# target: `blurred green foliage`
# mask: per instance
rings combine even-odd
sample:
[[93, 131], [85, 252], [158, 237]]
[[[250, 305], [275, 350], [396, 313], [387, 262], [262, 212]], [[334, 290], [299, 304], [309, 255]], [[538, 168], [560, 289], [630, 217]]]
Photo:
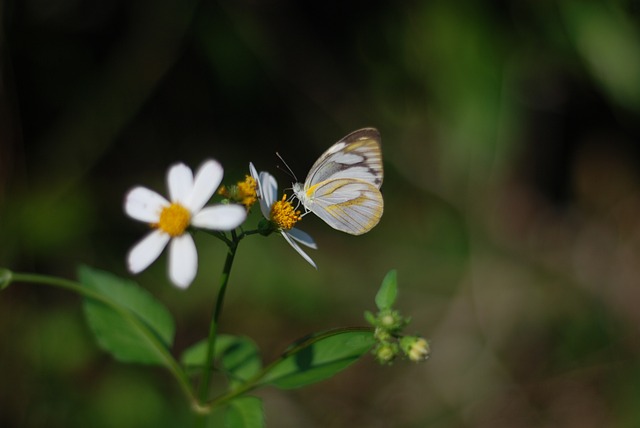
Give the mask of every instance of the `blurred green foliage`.
[[[431, 340], [432, 356], [426, 364], [382, 367], [367, 359], [331, 380], [300, 391], [262, 391], [269, 427], [639, 426], [640, 416], [636, 404], [640, 382], [639, 319], [640, 197], [639, 167], [640, 109], [640, 6], [636, 0], [340, 2], [248, 2], [177, 0], [64, 0], [53, 2], [28, 0], [2, 2], [0, 129], [0, 267], [72, 277], [81, 262], [125, 276], [124, 254], [146, 230], [123, 216], [122, 199], [127, 190], [138, 183], [164, 192], [164, 174], [169, 164], [181, 160], [195, 167], [208, 156], [223, 162], [228, 184], [245, 176], [249, 161], [276, 174], [277, 150], [300, 178], [323, 150], [353, 129], [373, 125], [383, 133], [385, 215], [371, 233], [357, 238], [338, 233], [310, 216], [300, 225], [318, 241], [316, 273], [280, 239], [255, 237], [241, 243], [222, 319], [222, 332], [252, 336], [266, 356], [276, 356], [291, 340], [310, 332], [346, 324], [360, 324], [386, 271], [396, 267], [403, 285], [396, 305], [413, 319], [411, 327]], [[79, 297], [53, 290], [15, 283], [0, 294], [0, 427], [99, 427], [184, 426], [190, 422], [189, 409], [169, 377], [160, 370], [125, 366], [99, 351], [83, 321]], [[206, 335], [225, 249], [215, 240], [198, 233], [199, 277], [186, 293], [175, 289], [167, 282], [164, 257], [136, 279], [169, 307], [177, 320], [176, 355]], [[291, 178], [279, 174], [281, 189]]]

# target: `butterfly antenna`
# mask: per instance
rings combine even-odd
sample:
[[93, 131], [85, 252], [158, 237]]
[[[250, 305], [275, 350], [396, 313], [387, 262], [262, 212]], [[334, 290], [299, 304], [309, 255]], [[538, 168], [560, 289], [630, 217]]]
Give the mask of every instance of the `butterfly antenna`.
[[[296, 176], [292, 169], [289, 166], [281, 155], [277, 152], [276, 151], [276, 155], [284, 165], [286, 168], [285, 172], [296, 182], [298, 181]], [[283, 170], [278, 164], [276, 168]]]
[[[296, 176], [292, 169], [289, 166], [281, 155], [277, 152], [276, 151], [276, 155], [284, 165], [287, 169], [285, 170], [278, 165], [277, 166], [278, 169], [282, 170], [293, 179], [293, 183], [297, 183], [298, 181]], [[292, 187], [288, 187], [282, 190], [286, 191], [289, 190], [292, 192], [291, 195], [288, 200], [290, 202], [294, 199], [295, 195], [294, 188]], [[297, 206], [296, 204], [296, 208], [297, 210]]]

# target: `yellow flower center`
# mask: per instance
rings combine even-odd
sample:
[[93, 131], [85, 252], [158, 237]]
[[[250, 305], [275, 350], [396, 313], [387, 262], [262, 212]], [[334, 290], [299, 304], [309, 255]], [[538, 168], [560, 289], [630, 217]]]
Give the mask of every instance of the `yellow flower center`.
[[188, 209], [178, 203], [171, 203], [170, 205], [163, 208], [160, 214], [159, 223], [151, 225], [160, 229], [168, 234], [172, 237], [176, 237], [182, 235], [190, 223], [191, 214]]
[[271, 221], [277, 225], [281, 230], [289, 230], [301, 219], [300, 212], [295, 210], [290, 202], [286, 200], [288, 198], [284, 194], [282, 200], [275, 202], [272, 207], [270, 215]]
[[233, 185], [228, 188], [223, 185], [217, 192], [224, 197], [244, 205], [248, 210], [257, 200], [257, 192], [256, 194], [257, 185], [256, 180], [252, 177], [247, 175], [244, 181], [238, 182], [237, 185]]
[[256, 194], [257, 185], [256, 181], [252, 176], [247, 175], [244, 181], [238, 183], [237, 187], [238, 189], [237, 194], [238, 201], [242, 204], [247, 208], [251, 207], [255, 203], [257, 199], [257, 192]]

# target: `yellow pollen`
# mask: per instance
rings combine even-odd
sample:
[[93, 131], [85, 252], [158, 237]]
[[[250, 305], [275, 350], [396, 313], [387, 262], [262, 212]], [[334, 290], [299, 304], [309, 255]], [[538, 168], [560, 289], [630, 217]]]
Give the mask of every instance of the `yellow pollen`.
[[291, 203], [285, 199], [288, 197], [284, 194], [282, 200], [275, 202], [272, 207], [270, 215], [271, 221], [277, 225], [281, 230], [289, 230], [302, 218], [300, 215], [300, 211], [295, 211]]
[[237, 198], [240, 203], [244, 205], [247, 209], [255, 203], [257, 199], [257, 192], [256, 194], [257, 185], [256, 180], [251, 176], [247, 175], [245, 181], [237, 183]]
[[170, 205], [163, 208], [160, 214], [159, 223], [151, 225], [160, 229], [168, 234], [172, 237], [176, 237], [182, 235], [190, 223], [191, 214], [188, 209], [178, 203], [171, 203]]
[[227, 187], [223, 185], [218, 190], [218, 194], [230, 200], [244, 205], [247, 210], [257, 201], [257, 191], [256, 193], [257, 185], [256, 180], [252, 177], [247, 175], [244, 181], [241, 181], [234, 185]]
[[221, 185], [217, 192], [220, 195], [224, 197], [228, 198], [230, 197], [230, 193], [226, 187], [225, 185]]

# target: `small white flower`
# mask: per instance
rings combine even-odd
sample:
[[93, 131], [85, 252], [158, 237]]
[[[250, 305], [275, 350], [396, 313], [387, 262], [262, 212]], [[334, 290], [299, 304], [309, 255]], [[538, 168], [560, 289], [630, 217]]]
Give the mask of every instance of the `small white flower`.
[[241, 205], [220, 205], [203, 208], [218, 187], [223, 177], [223, 168], [216, 160], [208, 160], [197, 170], [195, 178], [190, 168], [181, 163], [171, 166], [168, 172], [167, 179], [170, 201], [152, 190], [139, 186], [129, 191], [125, 198], [125, 211], [130, 217], [150, 224], [153, 230], [131, 249], [127, 258], [128, 269], [134, 274], [143, 271], [155, 260], [169, 243], [169, 278], [179, 288], [187, 288], [195, 277], [197, 270], [197, 253], [194, 240], [186, 229], [190, 226], [220, 231], [232, 230], [241, 224], [246, 218], [246, 211]]
[[286, 197], [279, 201], [277, 197], [277, 182], [273, 176], [266, 172], [260, 172], [259, 174], [252, 163], [250, 163], [250, 171], [257, 184], [257, 193], [260, 203], [261, 211], [264, 217], [276, 225], [279, 231], [286, 241], [310, 264], [317, 269], [317, 267], [313, 260], [299, 247], [298, 242], [312, 249], [318, 249], [312, 237], [306, 233], [292, 226], [300, 219], [299, 212], [295, 211], [290, 202], [286, 201]]

